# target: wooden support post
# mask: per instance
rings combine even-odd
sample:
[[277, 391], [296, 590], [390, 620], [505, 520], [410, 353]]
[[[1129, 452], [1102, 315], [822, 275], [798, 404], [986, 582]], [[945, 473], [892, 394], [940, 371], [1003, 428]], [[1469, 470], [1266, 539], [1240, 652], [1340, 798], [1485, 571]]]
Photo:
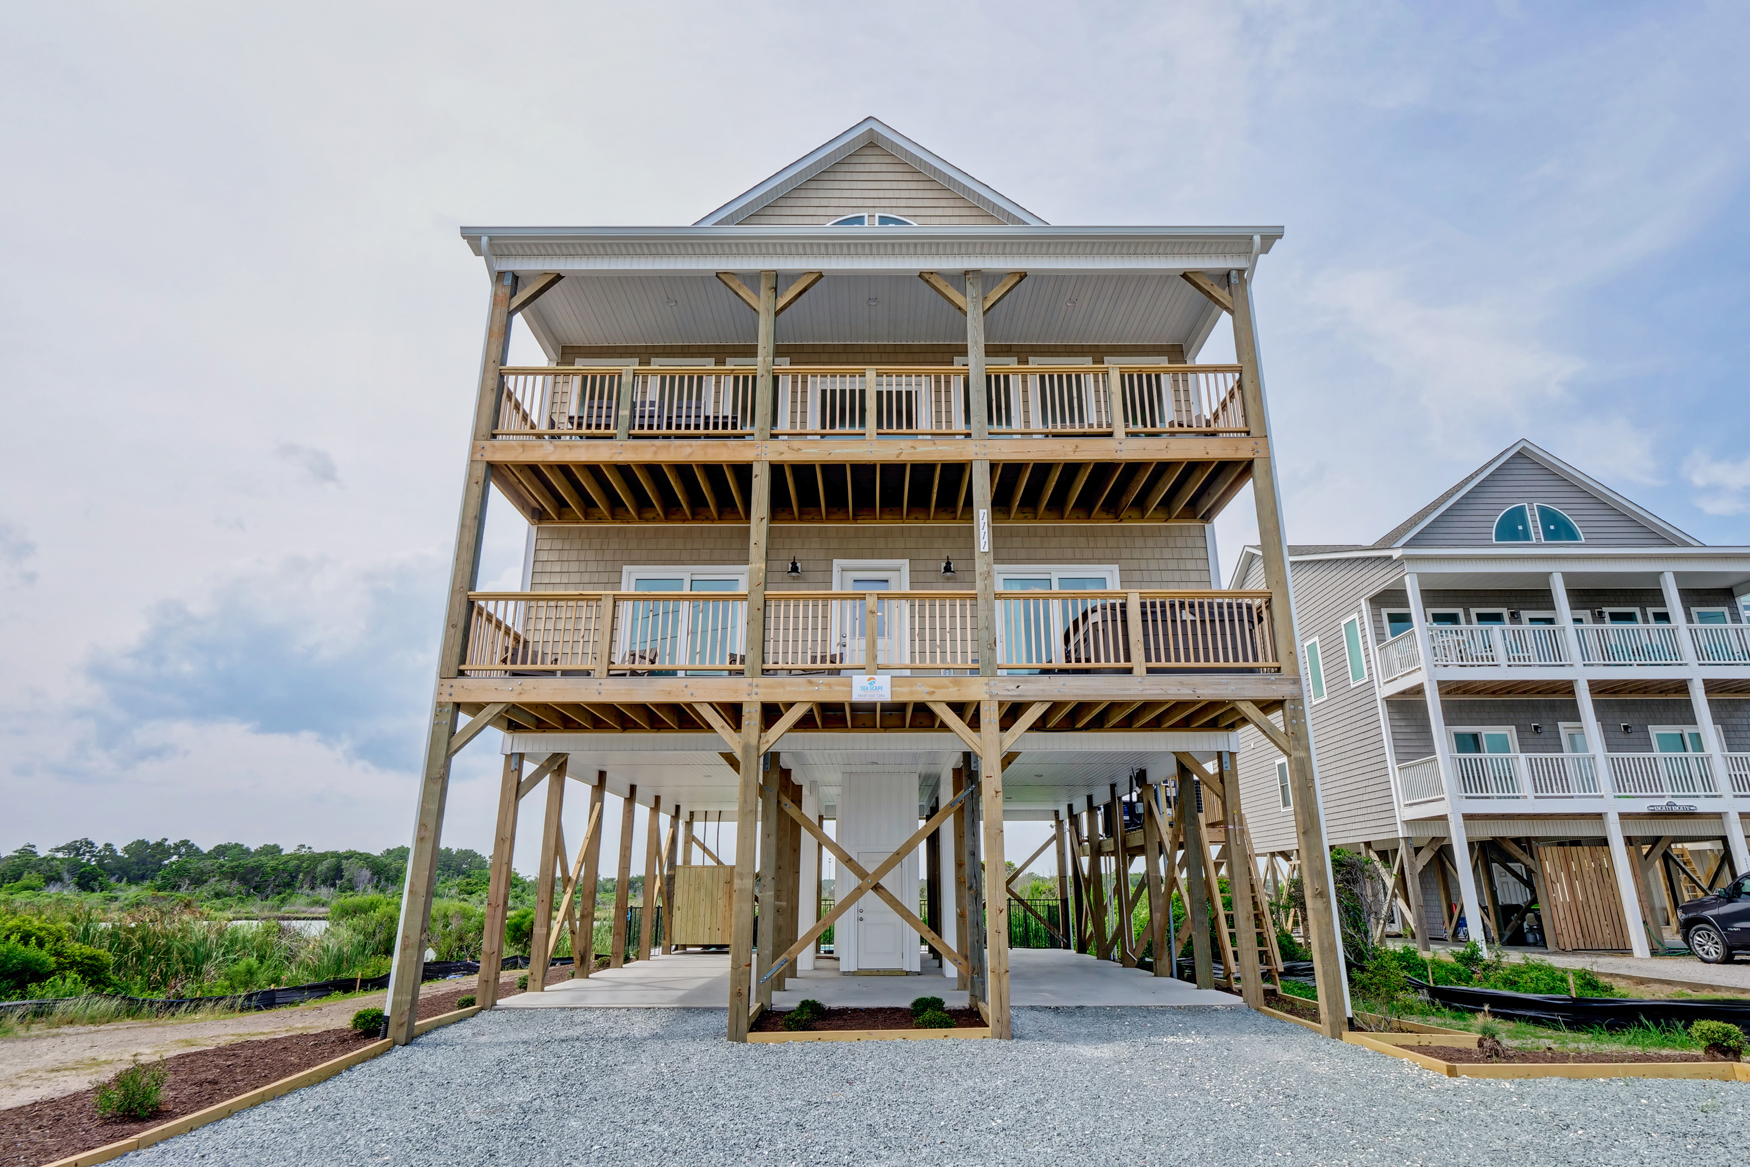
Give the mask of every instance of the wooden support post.
[[750, 1020], [750, 992], [753, 979], [754, 885], [760, 803], [760, 754], [761, 708], [758, 701], [743, 702], [740, 740], [735, 862], [732, 888], [730, 986], [728, 1009], [728, 1036], [731, 1041], [746, 1042]]
[[606, 771], [599, 771], [590, 791], [590, 819], [599, 825], [588, 840], [575, 894], [582, 919], [583, 944], [587, 950], [581, 957], [574, 949], [574, 977], [589, 977], [594, 970], [594, 934], [601, 849], [606, 825]]
[[757, 913], [757, 952], [755, 1000], [759, 1006], [770, 1008], [773, 983], [767, 977], [778, 949], [776, 945], [776, 928], [778, 913], [775, 901], [776, 883], [777, 842], [779, 821], [777, 776], [770, 771], [768, 756], [762, 755], [759, 761], [760, 799], [758, 826], [759, 849], [756, 881]]
[[1075, 935], [1071, 928], [1069, 868], [1065, 821], [1062, 813], [1053, 810], [1057, 866], [1056, 881], [1059, 910], [1058, 920], [1060, 929], [1064, 935], [1066, 948], [1072, 948], [1071, 938]]
[[630, 881], [637, 785], [630, 785], [622, 804], [622, 820], [619, 835], [619, 851], [616, 878], [614, 920], [611, 936], [610, 969], [623, 967], [628, 928]]
[[1065, 821], [1069, 838], [1070, 874], [1073, 916], [1073, 950], [1079, 953], [1090, 951], [1088, 897], [1081, 856], [1082, 838], [1079, 818], [1072, 802], [1066, 804]]
[[969, 967], [969, 1004], [987, 1013], [985, 887], [986, 883], [981, 855], [981, 781], [973, 769], [973, 754], [963, 755], [969, 790], [963, 805], [965, 812], [961, 819], [963, 827], [962, 838], [966, 860], [964, 869], [967, 934], [965, 954]]
[[1235, 934], [1234, 941], [1241, 980], [1241, 994], [1246, 1003], [1255, 1009], [1263, 1006], [1262, 980], [1257, 937], [1253, 883], [1257, 877], [1244, 838], [1244, 823], [1240, 799], [1240, 785], [1232, 753], [1221, 750], [1217, 759], [1224, 791], [1225, 833], [1224, 851], [1226, 855]]
[[688, 811], [682, 845], [682, 857], [680, 861], [683, 865], [692, 865], [693, 859], [693, 854], [696, 811]]
[[649, 960], [651, 956], [660, 882], [660, 826], [662, 798], [657, 794], [648, 813], [637, 960]]
[[1206, 865], [1207, 841], [1204, 835], [1202, 819], [1196, 808], [1197, 796], [1194, 776], [1181, 761], [1177, 768], [1178, 782], [1176, 814], [1179, 837], [1184, 841], [1186, 876], [1186, 893], [1187, 924], [1190, 929], [1193, 946], [1196, 983], [1199, 989], [1212, 989], [1214, 985], [1212, 953], [1209, 938], [1210, 908]]
[[547, 779], [547, 791], [537, 878], [535, 916], [531, 941], [528, 992], [543, 991], [551, 947], [550, 936], [555, 899], [555, 866], [559, 861], [561, 816], [566, 783], [565, 763], [561, 762]]
[[[453, 702], [435, 702], [428, 726], [417, 813], [404, 876], [401, 911], [384, 1009], [388, 1016], [388, 1036], [400, 1046], [414, 1037], [419, 995], [451, 765], [451, 741], [456, 731], [459, 710]], [[500, 370], [506, 358], [510, 333], [509, 305], [517, 289], [514, 272], [494, 274], [477, 391], [473, 431], [460, 511], [438, 667], [439, 681], [457, 678], [465, 650], [471, 605], [469, 594], [476, 585], [490, 483], [490, 464], [473, 453], [492, 436], [499, 408], [501, 388]]]
[[679, 861], [678, 848], [678, 838], [681, 822], [678, 804], [671, 809], [667, 842], [664, 849], [665, 856], [661, 903], [664, 917], [663, 942], [659, 951], [667, 955], [674, 951], [674, 922], [675, 868]]
[[[953, 819], [953, 860], [955, 896], [955, 908], [954, 933], [957, 953], [970, 960], [969, 935], [967, 864], [967, 809], [962, 803], [956, 810]], [[966, 771], [964, 766], [955, 766], [951, 778], [951, 794], [957, 798], [965, 789]], [[963, 991], [971, 989], [967, 973], [962, 972], [957, 975], [956, 989]]]
[[[1312, 952], [1320, 1005], [1320, 1031], [1337, 1040], [1348, 1028], [1348, 995], [1343, 952], [1337, 930], [1332, 874], [1304, 697], [1289, 697], [1283, 704], [1283, 729], [1292, 747], [1288, 757], [1293, 810], [1308, 917], [1303, 927]], [[1253, 489], [1266, 587], [1270, 590], [1272, 628], [1282, 675], [1301, 676], [1300, 652], [1292, 604], [1292, 590], [1278, 484], [1265, 441], [1260, 441], [1252, 467]], [[1228, 273], [1236, 357], [1240, 366], [1242, 399], [1252, 438], [1268, 439], [1266, 399], [1256, 341], [1256, 326], [1246, 272], [1235, 270]]]
[[494, 844], [490, 868], [488, 898], [483, 928], [483, 939], [476, 995], [477, 1002], [483, 1010], [495, 1006], [502, 959], [519, 803], [517, 794], [524, 758], [520, 752], [505, 755]]
[[[982, 785], [981, 796], [981, 815], [983, 823], [984, 886], [994, 889], [1003, 888], [1006, 874], [1003, 812], [1004, 802], [1002, 778], [1004, 766], [998, 700], [987, 697], [981, 702], [980, 721]], [[1009, 901], [1006, 892], [993, 891], [986, 899], [986, 961], [988, 1021], [993, 1039], [1008, 1039], [1011, 1035], [1009, 997]]]
[[1089, 854], [1087, 881], [1090, 891], [1090, 913], [1093, 924], [1094, 955], [1099, 959], [1111, 959], [1109, 916], [1104, 862], [1101, 817], [1091, 795], [1087, 797], [1086, 819]]
[[1129, 893], [1129, 878], [1130, 856], [1124, 836], [1123, 807], [1117, 785], [1109, 783], [1109, 805], [1114, 824], [1114, 855], [1116, 918], [1114, 932], [1114, 958], [1125, 967], [1134, 967], [1136, 963], [1134, 952], [1134, 910]]
[[1158, 789], [1157, 785], [1145, 785], [1141, 792], [1144, 809], [1144, 875], [1149, 899], [1149, 934], [1153, 957], [1153, 975], [1157, 977], [1170, 976], [1172, 971], [1171, 955], [1165, 952], [1163, 922], [1168, 914], [1167, 906], [1163, 899], [1163, 885], [1160, 866], [1162, 843], [1157, 801]]

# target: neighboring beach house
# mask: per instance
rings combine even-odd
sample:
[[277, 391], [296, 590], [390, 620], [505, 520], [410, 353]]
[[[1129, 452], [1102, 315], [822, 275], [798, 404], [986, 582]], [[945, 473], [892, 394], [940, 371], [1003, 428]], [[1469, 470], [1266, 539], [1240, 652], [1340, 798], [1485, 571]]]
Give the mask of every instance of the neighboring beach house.
[[[1216, 877], [1203, 858], [1243, 833], [1237, 799], [1220, 802], [1218, 773], [1246, 720], [1285, 715], [1302, 837], [1320, 831], [1279, 533], [1246, 591], [1220, 591], [1211, 522], [1252, 483], [1262, 531], [1281, 531], [1248, 284], [1280, 227], [1055, 227], [926, 149], [870, 118], [688, 227], [464, 228], [491, 281], [491, 297], [435, 701], [390, 1003], [392, 1034], [407, 1039], [452, 755], [488, 726], [503, 730], [506, 756], [479, 996], [492, 1004], [518, 802], [546, 780], [532, 989], [572, 905], [571, 887], [595, 887], [606, 795], [623, 800], [616, 929], [625, 929], [633, 805], [651, 808], [645, 870], [652, 873], [637, 951], [651, 951], [651, 904], [663, 899], [669, 946], [729, 948], [728, 1036], [738, 1041], [786, 978], [809, 972], [822, 926], [832, 923], [838, 972], [932, 973], [966, 989], [998, 1038], [1008, 1036], [1008, 889], [981, 876], [1006, 870], [1005, 821], [1055, 822], [1062, 930], [1098, 936], [1101, 954], [1134, 966], [1143, 954], [1123, 921], [1138, 917], [1132, 863], [1157, 864], [1146, 895], [1158, 909], [1183, 864], [1193, 902]], [[490, 595], [475, 590], [481, 522], [490, 489], [532, 524], [522, 590]], [[1322, 883], [1308, 928], [1322, 979], [1342, 974]], [[1206, 812], [1168, 829], [1162, 784], [1189, 790], [1194, 769], [1205, 774]], [[590, 832], [569, 855], [557, 817], [568, 786], [591, 801]], [[516, 369], [503, 364], [511, 319], [525, 323], [549, 363]], [[1212, 330], [1231, 321], [1238, 358], [1231, 366], [1196, 363]], [[818, 918], [821, 860], [829, 848], [839, 866], [833, 917]], [[706, 852], [698, 825], [737, 824], [733, 855]], [[1343, 994], [1324, 993], [1326, 1033], [1341, 1032]], [[1238, 961], [1255, 996], [1260, 954], [1246, 945]], [[1206, 936], [1190, 937], [1207, 971]]]
[[[1373, 850], [1395, 875], [1397, 914], [1422, 942], [1466, 932], [1513, 945], [1647, 953], [1660, 945], [1681, 945], [1673, 907], [1750, 870], [1742, 819], [1750, 797], [1750, 547], [1709, 547], [1532, 443], [1521, 439], [1371, 545], [1291, 547], [1292, 576], [1330, 845]], [[1257, 849], [1288, 859], [1297, 850], [1277, 754], [1261, 735], [1245, 732], [1239, 767]], [[1263, 577], [1263, 558], [1249, 549], [1237, 564], [1233, 587], [1255, 586]]]

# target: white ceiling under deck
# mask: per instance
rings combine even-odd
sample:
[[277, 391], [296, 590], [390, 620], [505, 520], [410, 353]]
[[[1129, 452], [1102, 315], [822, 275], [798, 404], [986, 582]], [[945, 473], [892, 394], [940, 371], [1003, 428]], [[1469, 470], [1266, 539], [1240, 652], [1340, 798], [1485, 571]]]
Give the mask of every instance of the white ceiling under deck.
[[[1206, 757], [1217, 750], [1237, 750], [1237, 733], [1194, 731], [1145, 731], [1092, 734], [1026, 733], [1016, 744], [1020, 754], [1005, 773], [1005, 820], [1047, 821], [1070, 801], [1081, 807], [1088, 796], [1105, 801], [1112, 783], [1123, 789], [1130, 775], [1144, 769], [1157, 779], [1172, 766], [1172, 753], [1183, 750]], [[647, 806], [659, 795], [664, 804], [731, 822], [736, 821], [737, 775], [718, 755], [728, 748], [716, 734], [575, 734], [509, 734], [504, 739], [504, 750], [539, 758], [561, 750], [570, 754], [569, 775], [590, 783], [599, 770], [608, 773], [608, 791], [622, 797], [635, 785], [637, 802]], [[921, 813], [936, 796], [965, 750], [959, 739], [949, 732], [909, 731], [859, 734], [797, 731], [785, 736], [774, 752], [799, 783], [817, 782], [830, 817], [840, 785], [862, 773], [916, 773], [920, 777]]]
[[[756, 315], [714, 276], [678, 273], [659, 275], [570, 275], [525, 312], [525, 319], [551, 360], [557, 360], [561, 346], [712, 344], [748, 346], [756, 341]], [[1178, 275], [1156, 273], [1032, 274], [988, 314], [986, 332], [988, 344], [1136, 345], [1147, 344], [1192, 346], [1207, 333], [1212, 305]], [[804, 294], [777, 320], [777, 344], [965, 344], [966, 319], [914, 274], [834, 273]], [[740, 278], [757, 289], [758, 273], [746, 272]]]

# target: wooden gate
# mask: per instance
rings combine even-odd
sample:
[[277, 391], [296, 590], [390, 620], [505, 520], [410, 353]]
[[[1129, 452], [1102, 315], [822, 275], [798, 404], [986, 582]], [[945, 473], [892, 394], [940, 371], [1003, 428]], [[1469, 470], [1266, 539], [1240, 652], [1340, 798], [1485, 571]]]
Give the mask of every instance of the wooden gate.
[[671, 928], [667, 941], [671, 946], [682, 947], [729, 945], [731, 929], [733, 867], [722, 865], [677, 865], [674, 869], [674, 905]]
[[1559, 950], [1629, 951], [1631, 947], [1608, 846], [1590, 845], [1539, 845], [1537, 849], [1544, 876], [1546, 896], [1545, 913], [1552, 943]]

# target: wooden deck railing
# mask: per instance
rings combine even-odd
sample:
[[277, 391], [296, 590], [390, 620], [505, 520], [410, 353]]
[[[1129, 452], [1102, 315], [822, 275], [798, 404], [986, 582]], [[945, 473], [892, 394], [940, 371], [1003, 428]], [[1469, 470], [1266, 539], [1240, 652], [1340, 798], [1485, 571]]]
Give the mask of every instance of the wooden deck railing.
[[[472, 675], [546, 675], [633, 676], [738, 672], [745, 666], [746, 595], [739, 593], [614, 592], [596, 593], [475, 593], [463, 671]], [[1029, 591], [997, 593], [998, 670], [1005, 673], [1204, 671], [1273, 671], [1279, 668], [1271, 632], [1268, 592]], [[974, 674], [979, 666], [976, 592], [914, 591], [906, 592], [768, 592], [762, 666], [767, 673], [851, 673], [893, 670], [925, 674]]]
[[[573, 367], [523, 367], [502, 369], [503, 394], [495, 435], [500, 438], [751, 436], [756, 373], [752, 366], [681, 368], [639, 366], [620, 369]], [[1248, 433], [1236, 365], [1088, 366], [1004, 366], [987, 371], [986, 390], [990, 433], [1004, 437], [1117, 433], [1113, 417], [1121, 415], [1123, 433], [1144, 435]], [[969, 437], [969, 401], [965, 371], [943, 366], [855, 368], [782, 366], [775, 370], [774, 436], [792, 438]]]

